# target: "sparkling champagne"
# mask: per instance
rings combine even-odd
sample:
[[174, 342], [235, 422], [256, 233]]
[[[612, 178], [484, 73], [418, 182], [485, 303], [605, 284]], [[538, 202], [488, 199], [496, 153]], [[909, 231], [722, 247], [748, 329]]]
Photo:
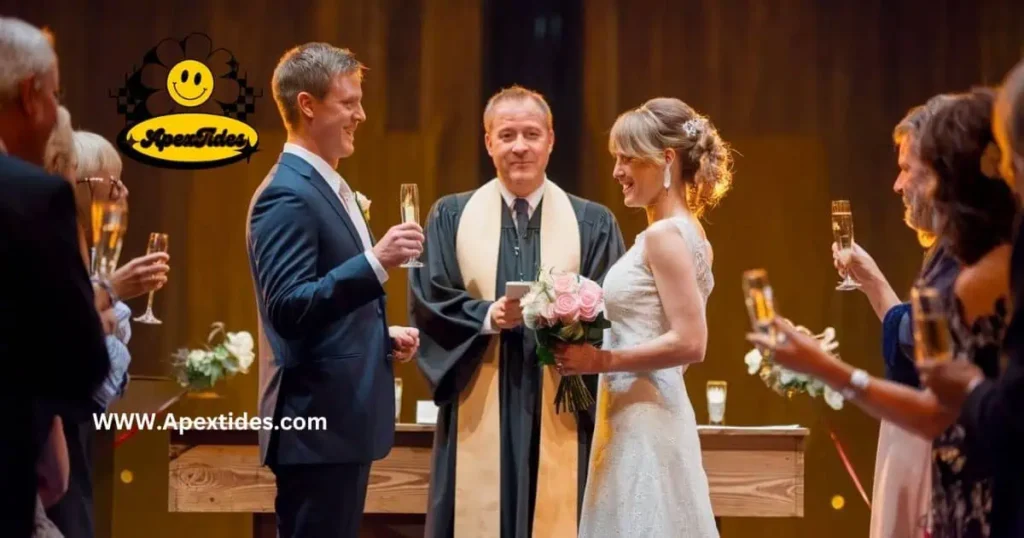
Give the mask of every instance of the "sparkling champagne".
[[944, 362], [952, 359], [951, 339], [947, 321], [944, 316], [932, 315], [925, 315], [914, 319], [915, 358], [919, 362], [927, 360]]
[[123, 238], [127, 228], [127, 211], [123, 205], [116, 203], [106, 203], [101, 206], [98, 233], [93, 233], [96, 238], [95, 247], [95, 262], [96, 272], [99, 277], [108, 278], [116, 270], [122, 247]]
[[[831, 222], [834, 239], [841, 253], [847, 258], [852, 252], [854, 240], [854, 231], [851, 205], [848, 200], [834, 200], [831, 204]], [[847, 270], [844, 278], [835, 289], [846, 291], [856, 289], [860, 287]]]
[[[403, 223], [419, 223], [419, 208], [418, 185], [414, 184], [402, 184], [400, 187], [400, 212]], [[415, 258], [411, 258], [401, 266], [407, 268], [423, 267], [422, 262]]]
[[835, 240], [838, 245], [840, 250], [845, 251], [851, 250], [853, 245], [854, 230], [852, 212], [839, 212], [837, 213], [832, 213], [832, 229]]
[[744, 272], [743, 281], [745, 301], [753, 330], [767, 334], [773, 334], [772, 323], [775, 317], [772, 289], [769, 283], [766, 271], [761, 268]]
[[949, 361], [952, 357], [952, 344], [948, 322], [941, 297], [937, 289], [930, 287], [914, 287], [911, 291], [911, 302], [915, 349], [915, 360], [919, 362], [927, 360], [936, 361]]

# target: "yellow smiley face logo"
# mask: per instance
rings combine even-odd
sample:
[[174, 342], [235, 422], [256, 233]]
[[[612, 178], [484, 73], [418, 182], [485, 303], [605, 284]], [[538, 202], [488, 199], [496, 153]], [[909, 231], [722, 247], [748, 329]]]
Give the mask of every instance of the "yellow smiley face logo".
[[172, 66], [167, 77], [167, 89], [171, 98], [180, 105], [187, 107], [196, 107], [207, 101], [212, 94], [214, 86], [214, 78], [209, 68], [201, 62], [193, 60], [184, 60]]

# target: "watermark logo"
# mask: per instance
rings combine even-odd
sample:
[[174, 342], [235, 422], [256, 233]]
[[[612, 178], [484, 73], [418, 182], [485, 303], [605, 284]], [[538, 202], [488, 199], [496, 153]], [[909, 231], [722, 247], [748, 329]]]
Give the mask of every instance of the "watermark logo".
[[255, 110], [255, 100], [263, 95], [249, 84], [233, 54], [224, 48], [214, 49], [211, 39], [204, 34], [194, 33], [181, 40], [165, 39], [144, 54], [141, 65], [126, 76], [124, 86], [111, 93], [111, 97], [116, 98], [118, 114], [124, 116], [126, 124], [116, 140], [123, 154], [139, 162], [158, 167], [176, 169], [201, 169], [218, 167], [249, 159], [258, 149], [258, 132], [245, 121]]

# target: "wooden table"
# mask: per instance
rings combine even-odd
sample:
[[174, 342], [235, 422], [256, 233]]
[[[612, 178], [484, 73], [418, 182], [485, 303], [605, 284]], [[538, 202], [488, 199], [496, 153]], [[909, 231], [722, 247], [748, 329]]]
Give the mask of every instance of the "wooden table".
[[[704, 466], [709, 480], [713, 509], [717, 517], [804, 517], [804, 442], [809, 430], [797, 427], [740, 428], [728, 427], [699, 427]], [[171, 436], [169, 473], [168, 508], [169, 512], [238, 512], [254, 514], [254, 536], [274, 536], [274, 478], [270, 470], [259, 465], [256, 431], [189, 431]], [[388, 457], [373, 464], [365, 509], [367, 536], [421, 536], [427, 498], [433, 425], [398, 424], [395, 446]]]

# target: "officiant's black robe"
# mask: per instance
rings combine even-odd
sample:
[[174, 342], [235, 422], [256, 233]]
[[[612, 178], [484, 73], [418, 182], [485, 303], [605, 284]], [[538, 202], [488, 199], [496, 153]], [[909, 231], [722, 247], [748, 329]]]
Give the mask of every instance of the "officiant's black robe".
[[[453, 536], [458, 398], [483, 358], [489, 338], [481, 333], [491, 301], [473, 299], [466, 291], [456, 258], [456, 237], [462, 212], [473, 191], [443, 197], [431, 209], [425, 229], [424, 268], [410, 271], [410, 320], [420, 331], [419, 368], [428, 381], [439, 410], [433, 452], [426, 535], [433, 538], [447, 538]], [[531, 536], [539, 447], [541, 401], [550, 406], [554, 394], [541, 394], [542, 381], [533, 332], [521, 327], [501, 332], [499, 381], [501, 425], [501, 526], [503, 538], [527, 538]], [[601, 283], [609, 267], [625, 252], [622, 235], [613, 214], [602, 205], [569, 195], [580, 230], [580, 274]], [[506, 281], [535, 281], [539, 266], [542, 201], [530, 219], [525, 236], [519, 239], [511, 210], [503, 204], [493, 210], [502, 212], [501, 236], [496, 277], [495, 297], [504, 296]], [[578, 414], [578, 502], [582, 502], [594, 425], [594, 409]], [[597, 376], [583, 376], [596, 399]]]

